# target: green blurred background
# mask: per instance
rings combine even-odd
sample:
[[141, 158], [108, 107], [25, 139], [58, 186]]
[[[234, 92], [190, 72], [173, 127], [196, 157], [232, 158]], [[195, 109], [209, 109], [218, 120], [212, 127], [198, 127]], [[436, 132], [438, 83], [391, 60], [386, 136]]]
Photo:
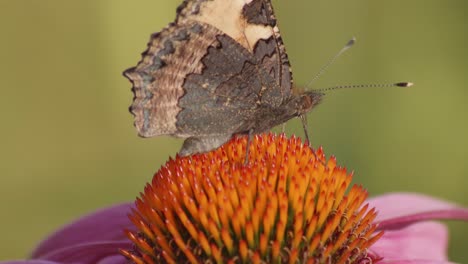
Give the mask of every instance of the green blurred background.
[[[0, 0], [0, 81], [1, 85], [0, 106], [0, 205], [1, 219], [0, 260], [26, 257], [35, 244], [58, 227], [82, 215], [101, 207], [134, 199], [161, 165], [178, 151], [183, 141], [166, 137], [143, 139], [137, 137], [131, 116], [127, 110], [132, 98], [130, 83], [120, 74], [123, 70], [136, 64], [152, 32], [157, 31], [173, 20], [178, 1], [168, 0], [99, 0], [64, 1], [60, 0]], [[323, 88], [339, 84], [375, 83], [413, 80], [417, 85], [409, 89], [399, 88], [342, 90], [328, 94], [322, 104], [308, 116], [314, 146], [323, 145], [327, 154], [335, 154], [340, 163], [355, 171], [355, 182], [364, 184], [372, 195], [400, 191], [420, 192], [468, 205], [468, 160], [468, 103], [468, 0], [291, 0], [274, 2], [282, 33], [294, 70], [295, 83], [299, 86], [304, 85], [317, 73], [321, 66], [353, 36], [358, 37], [357, 45], [336, 62], [313, 88]], [[453, 261], [468, 263], [467, 245], [468, 223], [449, 222], [451, 236], [449, 253]], [[300, 123], [295, 119], [287, 124], [287, 133], [302, 135]]]

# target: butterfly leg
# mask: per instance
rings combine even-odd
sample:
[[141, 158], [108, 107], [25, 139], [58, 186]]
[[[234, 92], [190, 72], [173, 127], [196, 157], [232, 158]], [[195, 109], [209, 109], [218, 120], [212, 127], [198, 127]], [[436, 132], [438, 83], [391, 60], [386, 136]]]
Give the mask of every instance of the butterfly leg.
[[282, 134], [285, 134], [286, 126], [286, 122], [282, 124]]
[[253, 129], [249, 130], [247, 142], [246, 148], [246, 152], [245, 157], [244, 164], [245, 166], [248, 162], [249, 155], [249, 151], [253, 135], [253, 130], [251, 130]]
[[300, 119], [301, 119], [304, 132], [306, 141], [306, 144], [310, 146], [310, 140], [308, 130], [307, 117], [304, 113], [303, 115], [300, 115]]
[[[318, 160], [318, 156], [317, 156], [315, 151], [312, 147], [310, 141], [308, 130], [308, 126], [307, 117], [305, 114], [299, 116], [302, 122], [304, 132], [306, 140], [306, 146], [307, 144], [310, 148], [316, 160]], [[320, 162], [324, 165], [325, 165], [324, 161], [320, 160]]]
[[208, 152], [219, 147], [225, 143], [230, 139], [231, 139], [232, 135], [219, 135], [221, 136], [199, 137], [193, 137], [187, 138], [184, 142], [182, 147], [178, 154], [181, 156], [186, 156], [198, 153]]

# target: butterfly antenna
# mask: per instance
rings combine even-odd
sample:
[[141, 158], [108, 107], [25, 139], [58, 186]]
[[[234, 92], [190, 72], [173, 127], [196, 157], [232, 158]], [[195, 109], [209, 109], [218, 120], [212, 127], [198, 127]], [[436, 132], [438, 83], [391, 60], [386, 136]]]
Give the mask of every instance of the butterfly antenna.
[[315, 89], [312, 91], [321, 92], [327, 92], [340, 89], [362, 88], [376, 88], [395, 87], [410, 87], [414, 85], [412, 82], [398, 82], [400, 83], [396, 83], [376, 84], [367, 84], [347, 85], [343, 85], [331, 87], [320, 89]]
[[353, 46], [356, 41], [356, 39], [354, 36], [352, 39], [348, 41], [344, 47], [334, 56], [324, 65], [323, 65], [319, 71], [313, 78], [306, 86], [306, 90], [310, 88], [313, 83], [322, 75], [323, 75], [326, 70], [335, 62], [337, 58], [341, 56], [342, 54]]

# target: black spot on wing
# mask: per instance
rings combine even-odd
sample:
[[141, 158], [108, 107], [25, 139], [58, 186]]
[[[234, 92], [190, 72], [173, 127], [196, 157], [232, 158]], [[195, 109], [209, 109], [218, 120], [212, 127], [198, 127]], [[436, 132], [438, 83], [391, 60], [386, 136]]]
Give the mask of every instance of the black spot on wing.
[[269, 13], [272, 13], [266, 8], [268, 8], [265, 3], [264, 0], [255, 0], [250, 3], [245, 5], [243, 8], [242, 13], [247, 22], [253, 24], [258, 24], [274, 26], [274, 24], [271, 24]]

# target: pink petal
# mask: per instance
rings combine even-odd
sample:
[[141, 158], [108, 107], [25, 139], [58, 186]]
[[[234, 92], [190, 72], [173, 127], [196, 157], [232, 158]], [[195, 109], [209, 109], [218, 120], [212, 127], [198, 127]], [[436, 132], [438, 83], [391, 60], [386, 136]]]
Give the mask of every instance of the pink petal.
[[468, 209], [458, 206], [455, 204], [438, 199], [423, 195], [407, 193], [395, 193], [376, 197], [368, 200], [370, 207], [374, 207], [377, 209], [378, 213], [376, 220], [379, 225], [380, 230], [396, 229], [421, 221], [440, 219], [453, 219], [468, 220]]
[[407, 193], [392, 193], [390, 194], [383, 195], [368, 199], [369, 205], [378, 209], [379, 213], [376, 220], [381, 221], [386, 219], [393, 218], [416, 213], [423, 211], [430, 211], [457, 208], [455, 204], [438, 199], [433, 198], [429, 196], [419, 194]]
[[380, 264], [452, 264], [452, 262], [441, 261], [415, 260], [393, 260], [389, 261], [385, 261], [377, 262]]
[[76, 245], [83, 245], [96, 242], [99, 243], [127, 240], [123, 232], [124, 229], [134, 230], [134, 228], [127, 216], [131, 209], [132, 205], [127, 203], [128, 204], [122, 204], [100, 210], [84, 217], [62, 228], [50, 236], [39, 245], [32, 254], [32, 258], [40, 259], [44, 259], [44, 256], [49, 255], [64, 249], [71, 248]]
[[56, 262], [51, 261], [41, 260], [12, 260], [10, 261], [0, 262], [0, 264], [61, 264]]
[[124, 257], [119, 254], [118, 249], [122, 248], [127, 250], [132, 248], [132, 243], [128, 240], [117, 242], [107, 241], [109, 242], [90, 243], [82, 244], [56, 250], [40, 258], [55, 261], [59, 263], [100, 264], [108, 263], [117, 264], [124, 264], [128, 262]]
[[128, 260], [124, 259], [121, 255], [117, 256], [113, 256], [107, 257], [103, 259], [100, 260], [98, 264], [127, 264], [129, 263]]
[[[441, 261], [441, 263], [447, 263], [447, 254], [448, 232], [445, 225], [435, 222], [421, 222], [399, 230], [391, 231], [385, 231], [384, 235], [370, 248], [371, 251], [381, 257], [386, 261], [404, 260], [406, 261], [410, 260], [414, 261], [418, 260], [435, 261]], [[382, 262], [385, 263], [394, 263], [392, 262]]]

